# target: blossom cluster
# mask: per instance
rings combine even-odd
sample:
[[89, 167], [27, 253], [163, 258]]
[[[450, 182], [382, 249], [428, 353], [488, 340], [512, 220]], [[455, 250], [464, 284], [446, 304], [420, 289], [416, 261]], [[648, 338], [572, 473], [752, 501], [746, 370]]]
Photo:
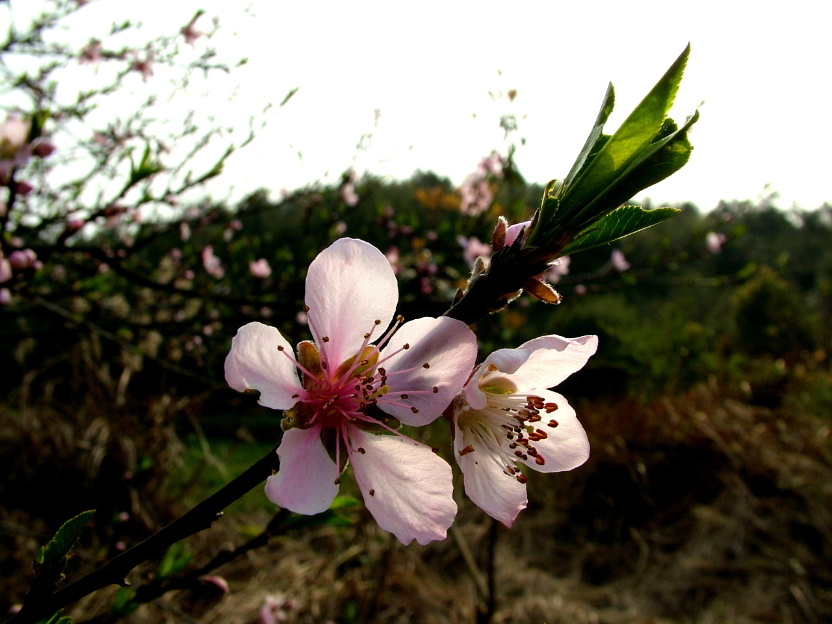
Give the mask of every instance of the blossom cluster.
[[465, 493], [485, 512], [510, 527], [527, 503], [524, 467], [541, 472], [567, 471], [584, 463], [590, 451], [586, 435], [565, 397], [548, 390], [584, 365], [597, 348], [596, 336], [568, 339], [553, 335], [536, 338], [514, 349], [495, 350], [477, 366], [477, 338], [465, 323], [448, 317], [407, 320], [395, 315], [399, 287], [387, 256], [363, 240], [341, 238], [319, 254], [307, 272], [304, 314], [313, 339], [300, 342], [295, 350], [277, 329], [254, 321], [239, 329], [225, 363], [226, 380], [236, 391], [258, 391], [260, 405], [285, 412], [280, 423], [284, 432], [279, 447], [280, 469], [266, 481], [266, 494], [274, 503], [299, 514], [315, 514], [327, 510], [337, 495], [343, 473], [349, 464], [368, 509], [380, 526], [406, 544], [414, 540], [422, 545], [445, 537], [458, 509], [453, 496], [453, 470], [436, 449], [402, 433], [399, 426], [422, 427], [444, 418], [452, 428], [453, 454], [463, 474]]

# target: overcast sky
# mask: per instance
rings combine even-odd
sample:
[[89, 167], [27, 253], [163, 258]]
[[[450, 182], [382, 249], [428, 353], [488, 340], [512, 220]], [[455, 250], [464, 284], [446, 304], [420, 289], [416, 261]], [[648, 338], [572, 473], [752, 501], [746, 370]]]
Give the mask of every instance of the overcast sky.
[[[459, 183], [491, 149], [506, 150], [499, 117], [512, 113], [519, 121], [517, 163], [528, 180], [542, 182], [565, 175], [584, 141], [609, 81], [617, 88], [616, 112], [606, 128], [613, 131], [689, 42], [692, 46], [691, 60], [672, 116], [680, 122], [699, 106], [702, 115], [691, 136], [695, 147], [690, 163], [675, 176], [646, 191], [656, 203], [691, 201], [708, 210], [721, 199], [756, 199], [774, 190], [781, 196], [778, 205], [813, 208], [832, 198], [827, 182], [832, 161], [828, 148], [832, 134], [826, 116], [831, 100], [828, 6], [818, 0], [663, 2], [643, 0], [544, 2], [435, 1], [407, 2], [357, 0], [349, 2], [254, 0], [246, 13], [243, 4], [216, 0], [148, 0], [134, 4], [104, 0], [122, 15], [165, 21], [169, 27], [187, 22], [196, 6], [218, 15], [223, 27], [212, 43], [251, 59], [239, 73], [241, 116], [282, 99], [292, 87], [300, 90], [285, 108], [273, 108], [264, 115], [266, 126], [253, 145], [236, 155], [221, 183], [242, 193], [263, 185], [276, 191], [336, 177], [350, 165], [378, 174], [407, 177], [416, 169], [433, 170]], [[368, 149], [355, 153], [361, 135], [372, 133]], [[205, 105], [220, 107], [228, 92], [220, 91]], [[513, 103], [505, 95], [510, 88], [518, 91]]]

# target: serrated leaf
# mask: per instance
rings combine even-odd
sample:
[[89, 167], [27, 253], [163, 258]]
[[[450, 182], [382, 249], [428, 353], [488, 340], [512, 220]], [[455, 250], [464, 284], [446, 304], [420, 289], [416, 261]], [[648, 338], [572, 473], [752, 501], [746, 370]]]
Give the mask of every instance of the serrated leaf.
[[640, 206], [623, 206], [613, 211], [595, 223], [588, 229], [578, 235], [572, 243], [563, 251], [563, 255], [569, 255], [614, 241], [666, 220], [681, 211], [675, 208], [665, 207], [648, 210]]
[[95, 510], [88, 510], [77, 515], [63, 524], [52, 539], [43, 547], [41, 547], [37, 556], [37, 563], [45, 567], [62, 566], [62, 560], [67, 556], [81, 534], [84, 528], [88, 525], [95, 513]]
[[660, 131], [677, 93], [690, 51], [690, 45], [683, 52], [676, 60], [648, 94], [634, 110], [569, 187], [565, 189], [561, 202], [561, 210], [570, 220], [574, 217], [580, 218], [594, 199], [607, 190], [614, 182], [655, 139]]
[[590, 160], [592, 155], [597, 154], [609, 138], [609, 135], [603, 135], [603, 128], [614, 108], [615, 97], [613, 84], [609, 83], [601, 108], [591, 131], [578, 157], [564, 181], [564, 186], [570, 185], [574, 179], [580, 175]]

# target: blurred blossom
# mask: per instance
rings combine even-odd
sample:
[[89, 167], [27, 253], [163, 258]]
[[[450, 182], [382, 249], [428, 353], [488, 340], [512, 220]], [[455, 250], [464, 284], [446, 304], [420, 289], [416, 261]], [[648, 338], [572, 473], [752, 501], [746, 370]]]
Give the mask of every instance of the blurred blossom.
[[631, 265], [626, 259], [625, 255], [618, 249], [612, 250], [610, 261], [614, 269], [619, 272], [625, 272], [630, 269]]
[[726, 234], [711, 231], [706, 236], [706, 246], [709, 252], [713, 254], [720, 253], [723, 246], [727, 240]]
[[183, 242], [187, 242], [191, 236], [191, 231], [190, 227], [188, 223], [182, 222], [180, 225], [180, 237]]
[[391, 246], [385, 254], [395, 274], [399, 274], [403, 268], [400, 261], [400, 252], [397, 246]]
[[79, 58], [79, 63], [83, 64], [100, 62], [102, 58], [102, 42], [97, 39], [93, 39], [81, 50], [81, 54]]
[[488, 157], [483, 158], [477, 168], [477, 172], [481, 177], [485, 177], [490, 174], [498, 178], [502, 179], [504, 175], [505, 164], [506, 164], [505, 160], [498, 152], [492, 152]]
[[0, 291], [0, 305], [8, 305], [11, 301], [11, 293], [8, 288], [2, 288]]
[[23, 196], [29, 195], [34, 189], [34, 186], [29, 182], [25, 180], [17, 181], [14, 187], [16, 194]]
[[209, 245], [202, 250], [202, 258], [203, 266], [208, 273], [217, 279], [224, 278], [225, 272], [220, 259], [215, 255], [213, 246]]
[[[11, 174], [14, 169], [21, 167], [27, 163], [31, 155], [31, 146], [27, 142], [30, 130], [30, 123], [15, 116], [9, 116], [6, 121], [0, 124], [0, 184], [8, 184], [11, 179]], [[17, 193], [24, 194], [20, 188]]]
[[557, 259], [544, 274], [545, 279], [549, 282], [554, 284], [559, 282], [561, 278], [569, 273], [569, 268], [571, 260], [569, 256], [564, 256]]
[[37, 257], [35, 252], [29, 248], [24, 250], [16, 250], [11, 253], [9, 257], [9, 261], [13, 269], [18, 270], [25, 270], [35, 267], [37, 262]]
[[348, 206], [352, 207], [358, 204], [359, 198], [355, 190], [355, 186], [353, 182], [348, 182], [341, 187], [341, 196], [343, 200]]
[[335, 224], [334, 228], [336, 235], [340, 237], [347, 231], [348, 225], [343, 221], [339, 221]]
[[135, 58], [131, 67], [131, 69], [140, 73], [144, 82], [147, 82], [149, 78], [154, 75], [153, 68], [154, 56], [152, 52], [148, 51], [143, 59], [140, 58], [138, 52], [134, 51], [133, 54]]
[[249, 267], [253, 276], [263, 279], [267, 278], [272, 274], [272, 270], [266, 259], [262, 258], [258, 260], [250, 262]]
[[579, 295], [583, 295], [587, 294], [588, 290], [586, 286], [582, 284], [577, 284], [574, 289], [574, 292]]
[[12, 270], [12, 266], [9, 260], [4, 257], [0, 257], [0, 283], [4, 283], [10, 280], [13, 274]]
[[463, 247], [463, 257], [469, 266], [473, 267], [477, 258], [481, 256], [487, 260], [491, 254], [491, 245], [482, 242], [476, 237], [467, 238], [460, 235], [457, 240], [459, 244]]
[[460, 189], [461, 198], [460, 209], [463, 215], [476, 216], [488, 210], [492, 203], [494, 198], [489, 182], [485, 179], [481, 179], [475, 173], [467, 177]]
[[213, 592], [220, 595], [226, 595], [230, 593], [230, 588], [228, 582], [223, 577], [215, 575], [209, 575], [201, 579], [201, 583], [208, 589]]
[[187, 44], [194, 46], [195, 43], [200, 37], [205, 36], [205, 33], [196, 29], [196, 23], [202, 13], [197, 13], [189, 23], [180, 30]]
[[33, 155], [42, 158], [46, 158], [52, 155], [57, 149], [53, 143], [45, 139], [39, 139], [33, 144], [32, 151]]
[[295, 600], [287, 600], [281, 595], [276, 596], [270, 595], [266, 595], [264, 604], [261, 608], [257, 624], [275, 624], [287, 621], [290, 612], [298, 607]]

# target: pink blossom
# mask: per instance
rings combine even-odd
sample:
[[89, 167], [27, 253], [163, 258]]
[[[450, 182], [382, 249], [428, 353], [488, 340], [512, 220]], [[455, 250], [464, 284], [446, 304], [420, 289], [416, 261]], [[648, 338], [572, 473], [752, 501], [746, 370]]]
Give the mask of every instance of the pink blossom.
[[460, 210], [463, 214], [471, 216], [476, 216], [488, 210], [493, 202], [494, 196], [488, 180], [481, 178], [477, 174], [473, 174], [467, 177], [460, 188], [461, 199]]
[[149, 78], [154, 75], [153, 67], [154, 57], [153, 52], [147, 52], [144, 59], [140, 58], [137, 52], [133, 52], [135, 57], [131, 69], [140, 73], [144, 82], [147, 82]]
[[11, 293], [8, 288], [2, 288], [0, 291], [0, 305], [6, 306], [6, 305], [10, 304], [11, 300]]
[[33, 155], [42, 158], [46, 158], [52, 155], [57, 149], [51, 141], [41, 138], [39, 138], [33, 143], [32, 150]]
[[23, 250], [14, 250], [9, 256], [9, 260], [13, 269], [18, 270], [24, 270], [35, 267], [37, 262], [37, 255], [33, 250], [29, 249]]
[[202, 258], [203, 266], [207, 272], [217, 279], [224, 277], [225, 273], [221, 260], [214, 254], [213, 246], [209, 245], [202, 250]]
[[250, 262], [249, 267], [253, 276], [263, 279], [267, 278], [271, 275], [272, 271], [267, 260], [263, 258], [259, 259], [260, 260]]
[[727, 240], [725, 234], [715, 232], [711, 231], [706, 236], [706, 246], [709, 252], [713, 254], [720, 253], [723, 246]]
[[198, 39], [206, 34], [203, 32], [196, 29], [196, 22], [203, 13], [198, 12], [188, 24], [181, 29], [181, 32], [187, 44], [193, 46]]
[[619, 272], [623, 273], [630, 269], [631, 265], [626, 259], [625, 255], [618, 249], [612, 250], [612, 252], [610, 261], [614, 269]]
[[79, 59], [79, 63], [83, 64], [100, 62], [102, 58], [102, 41], [93, 38], [81, 51]]
[[[31, 156], [31, 145], [27, 142], [30, 131], [30, 123], [14, 116], [10, 116], [6, 121], [0, 124], [0, 184], [8, 184], [11, 180], [12, 171], [25, 165]], [[25, 194], [19, 189], [19, 194]]]
[[261, 608], [257, 624], [275, 624], [287, 621], [289, 617], [288, 612], [297, 608], [297, 603], [293, 600], [287, 600], [281, 595], [276, 596], [266, 595], [263, 606]]
[[463, 257], [470, 267], [473, 267], [477, 259], [481, 257], [485, 260], [489, 259], [491, 255], [491, 245], [482, 242], [476, 237], [466, 238], [461, 236], [457, 238], [459, 243], [463, 248]]
[[357, 205], [359, 198], [355, 190], [355, 186], [352, 182], [348, 182], [341, 187], [341, 196], [343, 200], [347, 205], [351, 207]]
[[558, 283], [563, 276], [568, 275], [571, 260], [569, 256], [563, 256], [556, 260], [544, 274], [544, 279], [550, 283]]
[[278, 452], [281, 470], [267, 480], [266, 494], [274, 503], [300, 514], [316, 514], [328, 509], [339, 490], [340, 476], [349, 460], [368, 509], [380, 525], [405, 544], [415, 539], [421, 544], [444, 538], [455, 514], [450, 466], [427, 446], [402, 435], [388, 424], [390, 416], [409, 426], [424, 426], [434, 421], [460, 391], [471, 372], [477, 349], [475, 336], [464, 323], [447, 317], [417, 319], [406, 323], [398, 316], [390, 328], [398, 298], [398, 283], [387, 259], [377, 248], [357, 239], [341, 238], [319, 254], [309, 267], [306, 280], [306, 318], [314, 340], [300, 342], [295, 358], [290, 345], [277, 329], [255, 322], [243, 326], [236, 335], [225, 364], [226, 380], [236, 390], [258, 389], [260, 403], [266, 407], [286, 411], [282, 424], [285, 431]]
[[491, 353], [476, 370], [455, 402], [453, 418], [455, 456], [463, 473], [465, 490], [469, 498], [489, 515], [510, 527], [527, 503], [526, 486], [527, 478], [517, 467], [518, 463], [540, 472], [554, 472], [570, 470], [584, 463], [589, 455], [589, 443], [574, 411], [563, 396], [547, 389], [558, 384], [584, 366], [597, 347], [597, 336], [589, 336], [571, 339], [550, 335], [531, 340], [515, 349], [501, 349]]
[[13, 274], [11, 262], [7, 258], [0, 256], [0, 283], [4, 283], [10, 280]]

